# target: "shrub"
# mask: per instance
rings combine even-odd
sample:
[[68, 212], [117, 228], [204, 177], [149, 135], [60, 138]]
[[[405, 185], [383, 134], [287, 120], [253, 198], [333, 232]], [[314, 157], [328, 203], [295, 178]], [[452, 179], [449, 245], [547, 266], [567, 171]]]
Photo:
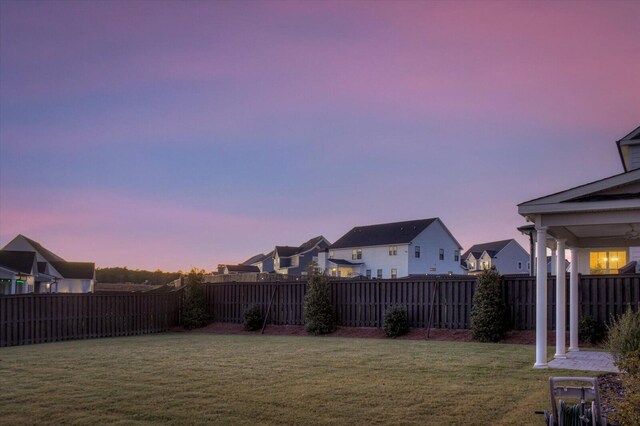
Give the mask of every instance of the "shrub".
[[580, 341], [593, 344], [597, 344], [603, 341], [605, 337], [605, 333], [606, 329], [603, 323], [598, 321], [594, 318], [590, 316], [586, 316], [581, 319], [579, 325], [579, 335]]
[[495, 268], [491, 268], [482, 272], [478, 277], [471, 313], [472, 331], [474, 339], [484, 342], [497, 342], [504, 337], [508, 328], [506, 318], [506, 305], [502, 297], [500, 282], [500, 277]]
[[263, 318], [260, 307], [256, 305], [248, 308], [244, 311], [244, 326], [245, 330], [249, 331], [253, 331], [261, 329], [263, 322]]
[[621, 365], [623, 371], [622, 382], [624, 389], [624, 394], [622, 398], [617, 404], [617, 421], [622, 425], [640, 425], [640, 351], [628, 352], [626, 359]]
[[188, 275], [187, 280], [187, 284], [185, 290], [186, 294], [182, 311], [182, 319], [183, 327], [187, 329], [192, 329], [206, 326], [209, 318], [208, 311], [208, 307], [204, 295], [202, 284], [204, 280], [204, 270], [192, 269]]
[[624, 314], [614, 321], [609, 328], [608, 333], [607, 347], [614, 359], [614, 363], [622, 370], [622, 365], [626, 360], [628, 354], [635, 351], [640, 351], [640, 311], [634, 313], [630, 306], [629, 306]]
[[304, 306], [305, 329], [309, 332], [317, 335], [331, 333], [336, 330], [336, 323], [330, 299], [328, 279], [317, 270], [312, 270], [309, 276]]
[[409, 325], [407, 309], [401, 305], [396, 305], [386, 310], [384, 318], [384, 331], [386, 336], [392, 338], [404, 335], [408, 332]]

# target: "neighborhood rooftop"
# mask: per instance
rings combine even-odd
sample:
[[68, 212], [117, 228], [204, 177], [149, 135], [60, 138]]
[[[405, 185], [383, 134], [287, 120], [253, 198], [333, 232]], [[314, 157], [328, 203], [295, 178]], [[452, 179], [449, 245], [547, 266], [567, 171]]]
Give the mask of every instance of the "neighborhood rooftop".
[[49, 262], [63, 262], [66, 260], [47, 249], [39, 243], [21, 234], [17, 236], [23, 238], [43, 257]]
[[426, 219], [389, 223], [355, 227], [329, 247], [332, 248], [344, 248], [409, 243], [414, 239], [425, 229], [439, 218]]
[[31, 274], [35, 257], [35, 253], [33, 252], [16, 251], [8, 250], [0, 250], [0, 267], [4, 267], [16, 272], [22, 273]]
[[486, 251], [492, 257], [499, 252], [513, 240], [508, 238], [507, 240], [503, 240], [497, 241], [478, 244], [474, 245], [465, 252], [462, 256], [463, 259], [466, 259], [471, 252], [476, 258], [481, 256], [484, 251]]
[[49, 263], [65, 278], [84, 279], [94, 279], [95, 264], [91, 262], [73, 262], [57, 261], [53, 261]]

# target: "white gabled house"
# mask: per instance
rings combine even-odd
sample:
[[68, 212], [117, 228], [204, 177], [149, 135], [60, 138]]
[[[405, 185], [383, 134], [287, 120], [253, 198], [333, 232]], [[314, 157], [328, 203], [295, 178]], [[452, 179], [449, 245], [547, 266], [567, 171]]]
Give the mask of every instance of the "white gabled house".
[[412, 275], [437, 274], [459, 274], [463, 272], [460, 262], [461, 246], [439, 218], [426, 219], [355, 227], [318, 255], [318, 266], [327, 275], [339, 277], [365, 276], [369, 278], [397, 278]]
[[494, 266], [500, 274], [529, 274], [530, 270], [530, 254], [514, 239], [505, 240], [483, 243], [474, 245], [462, 255], [463, 267], [465, 267], [468, 273], [474, 275]]
[[[25, 283], [24, 291], [17, 285], [12, 286], [12, 290], [7, 290], [5, 286], [7, 282], [3, 281], [3, 287], [0, 291], [7, 292], [4, 294], [37, 293], [86, 293], [94, 291], [95, 279], [95, 264], [90, 262], [69, 262], [44, 247], [39, 243], [22, 235], [18, 235], [6, 245], [0, 252], [7, 252], [4, 263], [10, 263], [17, 258], [13, 253], [29, 253], [34, 259], [35, 265], [30, 278]], [[11, 265], [4, 265], [0, 261], [0, 277], [7, 281], [8, 270], [12, 270]], [[23, 274], [27, 271], [19, 271]]]

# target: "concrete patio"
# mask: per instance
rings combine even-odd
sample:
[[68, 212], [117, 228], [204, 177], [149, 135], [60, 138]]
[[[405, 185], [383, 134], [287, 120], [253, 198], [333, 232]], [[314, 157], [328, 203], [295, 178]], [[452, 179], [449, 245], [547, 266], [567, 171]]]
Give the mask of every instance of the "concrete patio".
[[583, 351], [569, 351], [566, 358], [555, 358], [547, 364], [549, 368], [603, 372], [620, 372], [614, 364], [612, 356], [607, 352]]

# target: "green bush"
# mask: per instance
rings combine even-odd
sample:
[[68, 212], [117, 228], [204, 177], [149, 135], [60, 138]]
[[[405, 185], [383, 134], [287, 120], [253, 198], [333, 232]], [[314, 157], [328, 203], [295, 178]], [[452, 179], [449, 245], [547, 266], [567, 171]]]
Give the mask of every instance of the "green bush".
[[640, 351], [640, 310], [634, 313], [630, 306], [629, 306], [624, 314], [614, 321], [609, 328], [608, 333], [607, 347], [614, 359], [614, 362], [620, 370], [622, 365], [626, 360], [629, 353], [636, 351]]
[[384, 331], [386, 336], [392, 338], [404, 335], [408, 332], [409, 326], [408, 313], [406, 307], [401, 305], [397, 305], [386, 309], [384, 319]]
[[309, 332], [317, 335], [332, 333], [336, 328], [336, 323], [332, 306], [330, 300], [328, 279], [317, 270], [311, 270], [308, 282], [304, 305], [305, 329]]
[[474, 339], [484, 342], [496, 342], [502, 339], [505, 335], [508, 328], [506, 317], [506, 305], [502, 297], [500, 281], [500, 276], [494, 267], [482, 272], [478, 277], [471, 313], [472, 332]]
[[627, 356], [621, 366], [623, 372], [622, 377], [622, 382], [624, 389], [624, 393], [622, 399], [617, 402], [617, 411], [616, 420], [622, 425], [640, 425], [640, 351], [628, 352]]
[[594, 318], [590, 316], [586, 316], [581, 318], [579, 324], [579, 335], [580, 341], [586, 343], [597, 344], [603, 341], [605, 337], [606, 332], [606, 328], [603, 323], [598, 321]]
[[248, 331], [253, 331], [261, 329], [263, 322], [263, 318], [260, 307], [256, 305], [248, 308], [244, 311], [244, 329]]
[[192, 269], [188, 276], [185, 291], [185, 298], [182, 311], [182, 323], [184, 328], [191, 329], [203, 327], [207, 325], [209, 320], [208, 309], [202, 286], [204, 279], [204, 270]]

